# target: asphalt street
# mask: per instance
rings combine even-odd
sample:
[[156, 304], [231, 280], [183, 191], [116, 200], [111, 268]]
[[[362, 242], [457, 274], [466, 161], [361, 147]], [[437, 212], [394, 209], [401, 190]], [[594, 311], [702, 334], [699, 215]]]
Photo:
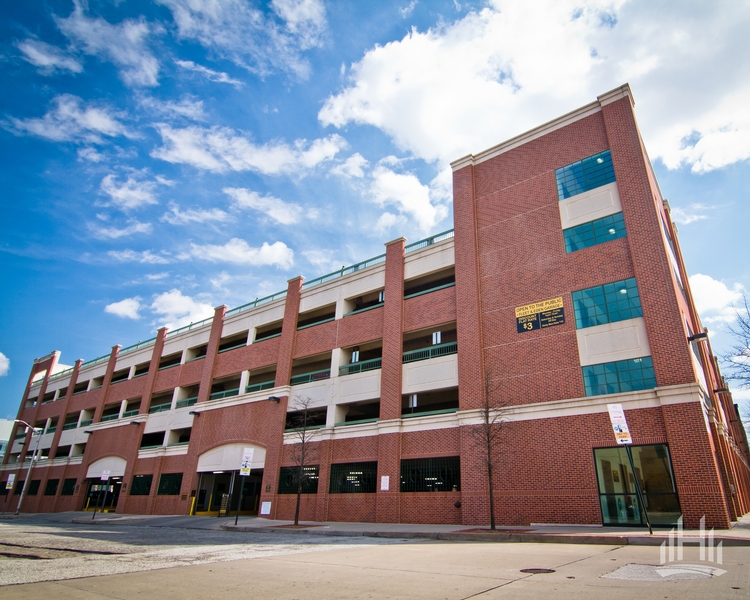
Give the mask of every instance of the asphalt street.
[[[585, 544], [456, 542], [269, 534], [219, 531], [211, 521], [201, 529], [159, 525], [159, 521], [95, 525], [21, 519], [16, 521], [0, 521], [0, 586], [0, 597], [17, 599], [53, 597], [57, 600], [117, 598], [269, 598], [285, 600], [313, 598], [484, 598], [600, 598], [626, 594], [642, 600], [672, 598], [750, 598], [750, 547], [724, 547], [720, 563], [701, 561], [697, 548], [685, 548], [683, 560], [662, 565], [658, 546]], [[523, 572], [529, 569], [545, 569], [553, 572]]]

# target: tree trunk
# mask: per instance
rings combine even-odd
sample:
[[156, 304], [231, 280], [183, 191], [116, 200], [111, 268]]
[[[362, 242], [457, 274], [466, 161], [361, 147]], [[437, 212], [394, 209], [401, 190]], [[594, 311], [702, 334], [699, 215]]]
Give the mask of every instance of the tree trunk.
[[491, 455], [491, 444], [488, 439], [487, 451], [488, 455], [487, 467], [488, 477], [490, 521], [490, 530], [496, 530], [494, 503], [494, 494], [493, 477]]

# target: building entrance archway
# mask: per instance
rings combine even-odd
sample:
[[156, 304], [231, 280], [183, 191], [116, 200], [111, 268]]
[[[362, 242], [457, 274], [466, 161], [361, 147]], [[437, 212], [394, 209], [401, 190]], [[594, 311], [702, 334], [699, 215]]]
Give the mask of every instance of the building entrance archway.
[[[259, 502], [265, 461], [265, 448], [256, 445], [244, 443], [222, 445], [207, 451], [199, 456], [197, 469], [199, 476], [199, 483], [193, 513], [197, 515], [211, 515], [226, 516], [238, 510], [241, 514], [252, 515], [258, 513]], [[248, 476], [240, 476], [240, 466], [246, 449], [251, 449], [253, 456], [250, 465], [251, 470]]]

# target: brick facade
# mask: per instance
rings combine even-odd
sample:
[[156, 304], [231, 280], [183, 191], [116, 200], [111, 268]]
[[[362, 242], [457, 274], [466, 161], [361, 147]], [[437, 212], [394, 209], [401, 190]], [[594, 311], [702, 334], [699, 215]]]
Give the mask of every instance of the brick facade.
[[[622, 403], [635, 444], [666, 447], [685, 525], [695, 528], [703, 515], [709, 527], [724, 527], [750, 510], [750, 474], [747, 438], [706, 338], [689, 343], [687, 337], [704, 332], [692, 299], [677, 237], [638, 132], [629, 88], [623, 86], [584, 108], [480, 154], [453, 163], [454, 235], [437, 236], [410, 246], [401, 238], [386, 244], [384, 257], [306, 285], [300, 276], [289, 281], [285, 296], [230, 311], [221, 305], [211, 321], [171, 333], [163, 329], [145, 347], [113, 348], [107, 362], [77, 363], [70, 373], [55, 375], [59, 352], [35, 361], [19, 409], [19, 418], [44, 428], [56, 420], [57, 428], [40, 439], [49, 457], [33, 469], [32, 480], [41, 480], [38, 494], [24, 498], [23, 511], [80, 510], [86, 502], [92, 463], [115, 458], [126, 462], [117, 512], [184, 515], [194, 510], [215, 510], [204, 498], [225, 488], [202, 488], [240, 466], [222, 458], [209, 470], [207, 457], [248, 447], [265, 453], [258, 503], [270, 518], [289, 519], [294, 515], [296, 495], [279, 493], [279, 470], [295, 465], [294, 435], [285, 431], [287, 414], [304, 395], [327, 420], [315, 431], [307, 464], [318, 467], [318, 493], [302, 495], [301, 519], [486, 525], [490, 518], [484, 450], [473, 432], [482, 427], [480, 410], [487, 402], [502, 410], [499, 441], [493, 449], [495, 517], [500, 524], [561, 523], [603, 523], [595, 450], [616, 447], [606, 404]], [[602, 396], [586, 396], [582, 371], [584, 348], [574, 315], [572, 292], [630, 278], [637, 282], [656, 388]], [[609, 149], [627, 236], [568, 253], [565, 248], [555, 170]], [[429, 460], [460, 457], [460, 487], [405, 492], [400, 473], [403, 460]], [[566, 315], [564, 324], [518, 333], [514, 308], [561, 297]], [[332, 465], [378, 462], [374, 493], [329, 489]], [[456, 330], [457, 352], [444, 343], [415, 362], [404, 361], [404, 338]], [[11, 444], [0, 474], [0, 484], [12, 473], [26, 477], [16, 461], [32, 452], [32, 435]], [[451, 274], [455, 281], [404, 299], [404, 279]], [[302, 304], [305, 311], [336, 304], [336, 319], [297, 329]], [[138, 415], [102, 421], [103, 409], [140, 398]], [[379, 368], [357, 370], [351, 353], [361, 346], [380, 358]], [[44, 495], [47, 479], [76, 479], [73, 495]], [[179, 494], [156, 494], [161, 475], [183, 473]], [[219, 353], [221, 338], [247, 330], [248, 344]], [[149, 495], [128, 493], [135, 475], [154, 475]], [[269, 389], [242, 388], [258, 369], [275, 380]], [[456, 398], [448, 409], [426, 410], [424, 397]], [[181, 363], [159, 371], [160, 358], [181, 351]], [[164, 445], [146, 449], [142, 440], [164, 431]], [[215, 384], [228, 378], [241, 388], [212, 394]], [[280, 333], [254, 339], [263, 326], [281, 322]], [[358, 414], [378, 401], [380, 418], [353, 418]], [[318, 365], [308, 381], [294, 381], [307, 363]], [[74, 394], [76, 383], [96, 379], [102, 384]], [[417, 414], [407, 412], [404, 397], [417, 394]], [[43, 398], [64, 385], [68, 393], [52, 401]], [[131, 369], [126, 380], [111, 384], [113, 373]], [[148, 373], [135, 378], [134, 367], [149, 363]], [[168, 411], [158, 409], [171, 392], [175, 397]], [[74, 446], [68, 456], [54, 458], [56, 449]], [[153, 395], [160, 394], [159, 407], [150, 411]], [[330, 376], [319, 366], [331, 357]], [[189, 355], [205, 345], [205, 357]], [[175, 441], [189, 430], [189, 443]]]

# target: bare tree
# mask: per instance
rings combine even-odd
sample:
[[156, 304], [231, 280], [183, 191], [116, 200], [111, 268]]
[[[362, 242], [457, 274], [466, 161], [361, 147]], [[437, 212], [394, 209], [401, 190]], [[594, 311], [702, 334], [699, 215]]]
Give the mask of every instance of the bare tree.
[[[734, 344], [729, 351], [721, 356], [725, 371], [725, 379], [736, 382], [739, 388], [750, 389], [750, 301], [744, 292], [739, 306], [734, 306], [736, 321], [727, 328], [734, 338]], [[741, 408], [741, 418], [746, 429], [750, 434], [750, 402], [746, 401]]]
[[488, 484], [490, 519], [490, 529], [495, 531], [496, 527], [494, 500], [494, 485], [493, 478], [498, 466], [498, 457], [503, 425], [506, 419], [508, 401], [500, 398], [497, 389], [497, 385], [492, 383], [489, 373], [485, 373], [484, 386], [484, 401], [480, 410], [481, 424], [477, 427], [471, 429], [470, 435], [475, 445], [481, 452]]
[[728, 326], [729, 332], [733, 335], [735, 342], [729, 351], [722, 356], [726, 369], [726, 379], [737, 382], [740, 388], [750, 388], [750, 302], [747, 295], [743, 293], [742, 303], [739, 307], [735, 305], [736, 322]]
[[292, 459], [295, 466], [293, 478], [293, 483], [296, 488], [296, 504], [294, 520], [294, 525], [298, 526], [302, 492], [305, 485], [310, 480], [310, 475], [305, 469], [317, 459], [318, 449], [311, 444], [319, 431], [319, 418], [312, 410], [312, 400], [305, 396], [296, 396], [293, 401], [294, 412], [288, 414], [287, 429], [291, 431], [296, 438], [296, 443], [291, 447]]

